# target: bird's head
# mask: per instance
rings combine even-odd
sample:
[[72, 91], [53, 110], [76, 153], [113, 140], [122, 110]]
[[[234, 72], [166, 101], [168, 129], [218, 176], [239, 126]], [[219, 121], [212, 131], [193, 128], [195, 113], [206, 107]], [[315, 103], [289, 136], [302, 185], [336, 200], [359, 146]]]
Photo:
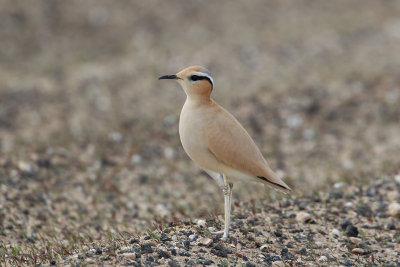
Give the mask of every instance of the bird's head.
[[189, 96], [209, 96], [213, 88], [213, 79], [210, 72], [206, 68], [199, 66], [193, 66], [184, 69], [176, 74], [170, 75], [165, 75], [158, 78], [161, 79], [172, 79], [177, 81], [181, 85], [185, 92]]

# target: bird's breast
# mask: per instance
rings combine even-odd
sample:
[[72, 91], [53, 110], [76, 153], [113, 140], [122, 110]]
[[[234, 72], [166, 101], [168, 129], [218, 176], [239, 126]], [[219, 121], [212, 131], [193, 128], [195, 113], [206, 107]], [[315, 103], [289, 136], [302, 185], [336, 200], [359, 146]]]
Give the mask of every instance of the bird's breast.
[[192, 155], [197, 151], [203, 150], [206, 146], [204, 142], [204, 133], [202, 120], [197, 115], [195, 110], [190, 110], [187, 106], [187, 104], [185, 104], [182, 110], [179, 122], [179, 133], [181, 142], [184, 149], [189, 156], [193, 159]]
[[183, 147], [185, 151], [191, 159], [201, 167], [207, 169], [215, 169], [215, 165], [218, 163], [213, 155], [208, 148], [207, 142], [205, 137], [205, 133], [206, 121], [207, 116], [205, 116], [207, 112], [206, 110], [196, 108], [192, 106], [186, 102], [181, 112], [179, 123], [179, 133], [181, 142]]

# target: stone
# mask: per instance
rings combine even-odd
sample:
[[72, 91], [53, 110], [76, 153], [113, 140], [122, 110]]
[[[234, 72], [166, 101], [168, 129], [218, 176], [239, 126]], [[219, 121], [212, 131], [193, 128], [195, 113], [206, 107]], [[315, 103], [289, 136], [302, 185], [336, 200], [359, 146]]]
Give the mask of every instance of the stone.
[[228, 251], [224, 249], [220, 250], [216, 249], [211, 249], [211, 251], [210, 252], [215, 255], [219, 257], [224, 257], [226, 258], [228, 253], [226, 252]]
[[170, 159], [173, 158], [175, 153], [173, 148], [169, 147], [166, 147], [164, 150], [164, 155], [165, 157]]
[[331, 233], [333, 234], [331, 235], [334, 235], [336, 237], [340, 236], [340, 233], [338, 229], [333, 229]]
[[347, 220], [343, 222], [340, 224], [340, 226], [343, 231], [345, 231], [348, 226], [353, 224], [352, 223], [350, 220]]
[[396, 217], [400, 217], [400, 204], [396, 202], [392, 202], [388, 207], [387, 210], [388, 208], [388, 214], [391, 216]]
[[113, 132], [109, 134], [109, 140], [115, 143], [120, 143], [122, 141], [123, 137], [121, 133], [117, 132]]
[[166, 251], [161, 249], [160, 248], [157, 252], [159, 258], [166, 258], [166, 259], [171, 257], [169, 253]]
[[94, 264], [97, 262], [95, 260], [91, 258], [87, 258], [86, 261], [87, 264]]
[[296, 128], [300, 127], [303, 123], [303, 122], [302, 118], [296, 115], [292, 115], [294, 116], [290, 116], [286, 119], [286, 123], [289, 128]]
[[346, 228], [345, 233], [347, 236], [353, 237], [357, 237], [359, 232], [358, 231], [357, 227], [356, 227], [352, 225], [348, 225]]
[[388, 224], [384, 227], [388, 230], [396, 230], [396, 227], [394, 223], [390, 223]]
[[394, 178], [397, 183], [400, 184], [400, 173], [398, 176], [397, 174]]
[[142, 162], [142, 156], [138, 154], [134, 154], [131, 159], [131, 164], [138, 164]]
[[197, 225], [201, 227], [205, 227], [206, 225], [206, 220], [202, 219], [198, 219], [200, 220], [197, 220]]
[[286, 265], [281, 261], [275, 261], [273, 262], [272, 262], [271, 266], [274, 267], [283, 267]]
[[269, 245], [265, 244], [261, 246], [260, 249], [261, 252], [268, 252], [268, 246]]
[[323, 243], [319, 241], [317, 241], [314, 243], [316, 248], [322, 248], [323, 247]]
[[339, 183], [335, 183], [333, 187], [336, 189], [340, 189], [344, 187], [345, 183], [341, 182], [337, 182]]
[[345, 205], [346, 208], [351, 208], [353, 205], [353, 203], [351, 202], [346, 202]]
[[364, 254], [364, 250], [361, 248], [355, 248], [350, 251], [354, 254], [363, 255]]
[[212, 239], [206, 237], [202, 237], [204, 238], [199, 239], [199, 241], [202, 245], [206, 246], [210, 245], [213, 241]]
[[32, 174], [37, 171], [37, 167], [36, 166], [31, 164], [24, 161], [19, 161], [18, 164], [18, 168], [21, 169], [19, 170], [28, 174]]
[[175, 260], [169, 260], [168, 263], [169, 266], [172, 267], [179, 267], [180, 266], [178, 262]]
[[134, 250], [132, 246], [123, 246], [125, 247], [121, 247], [119, 250], [119, 254], [130, 253], [128, 252], [133, 252]]
[[357, 213], [358, 213], [365, 217], [372, 217], [373, 215], [373, 213], [370, 207], [365, 205], [359, 205], [357, 208]]
[[355, 237], [350, 237], [350, 241], [355, 244], [359, 244], [362, 240], [362, 239]]
[[131, 260], [136, 259], [136, 253], [124, 253], [123, 256], [124, 258], [129, 259]]
[[310, 214], [306, 212], [302, 211], [301, 211], [297, 213], [296, 217], [296, 221], [300, 223], [312, 223], [313, 221], [313, 220]]
[[321, 256], [318, 260], [320, 262], [327, 262], [328, 260], [329, 259], [325, 256]]
[[391, 191], [387, 193], [387, 197], [390, 202], [392, 202], [396, 201], [399, 197], [400, 196], [398, 192], [396, 191]]
[[141, 252], [144, 254], [149, 253], [153, 253], [153, 249], [152, 246], [156, 246], [152, 243], [143, 243], [145, 244], [141, 244]]

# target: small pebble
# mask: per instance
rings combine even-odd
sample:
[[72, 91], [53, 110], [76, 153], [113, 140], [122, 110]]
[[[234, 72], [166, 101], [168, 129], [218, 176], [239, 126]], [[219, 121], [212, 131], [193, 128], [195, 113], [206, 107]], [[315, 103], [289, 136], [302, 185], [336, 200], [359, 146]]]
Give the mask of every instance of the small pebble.
[[283, 267], [286, 265], [281, 261], [273, 261], [271, 266], [274, 267]]
[[24, 161], [19, 161], [18, 163], [18, 167], [20, 170], [20, 171], [30, 174], [34, 173], [36, 170], [36, 166], [35, 166]]
[[213, 232], [217, 229], [213, 227], [212, 227], [208, 227], [208, 230], [211, 232]]
[[331, 233], [335, 236], [337, 237], [340, 236], [340, 233], [338, 229], [333, 229]]
[[110, 141], [114, 142], [115, 143], [120, 143], [122, 141], [123, 137], [121, 133], [117, 132], [113, 132], [109, 134], [109, 137]]
[[333, 187], [336, 189], [340, 189], [344, 187], [345, 183], [341, 182], [337, 183], [335, 183]]
[[389, 230], [395, 230], [396, 228], [395, 224], [391, 223], [390, 223], [386, 225], [386, 229]]
[[273, 262], [280, 261], [281, 261], [281, 257], [278, 255], [274, 255], [276, 256], [272, 256], [271, 259]]
[[131, 164], [137, 164], [141, 163], [142, 159], [142, 156], [138, 154], [136, 154], [132, 156], [131, 160]]
[[343, 231], [345, 231], [348, 226], [353, 224], [352, 223], [350, 220], [347, 220], [343, 222], [340, 224], [340, 226]]
[[349, 170], [354, 168], [354, 162], [350, 160], [345, 160], [342, 164], [345, 169]]
[[201, 238], [199, 241], [202, 245], [206, 246], [210, 245], [213, 241], [212, 239], [205, 237]]
[[189, 239], [190, 241], [194, 241], [196, 239], [196, 235], [192, 234], [193, 235], [189, 235]]
[[394, 179], [396, 182], [396, 183], [400, 184], [400, 173], [398, 176], [397, 174], [394, 178]]
[[145, 244], [141, 244], [141, 252], [144, 253], [153, 253], [153, 251], [152, 246], [156, 246], [152, 243], [143, 243]]
[[304, 130], [302, 134], [304, 139], [309, 140], [313, 139], [315, 136], [315, 132], [311, 129], [307, 129], [305, 130]]
[[314, 243], [317, 248], [322, 248], [323, 247], [323, 243], [319, 241], [317, 241]]
[[268, 246], [269, 245], [265, 244], [261, 246], [260, 249], [261, 252], [268, 252]]
[[164, 150], [164, 156], [167, 158], [173, 158], [174, 156], [174, 149], [170, 147], [166, 147]]
[[277, 237], [282, 237], [283, 234], [281, 230], [277, 229], [278, 230], [274, 231], [274, 235]]
[[400, 204], [396, 202], [392, 202], [388, 207], [388, 214], [391, 216], [395, 217], [399, 217], [400, 215]]
[[171, 237], [172, 241], [176, 242], [178, 239], [176, 235], [174, 235]]
[[346, 208], [351, 208], [353, 205], [353, 203], [351, 202], [346, 202], [345, 205]]
[[100, 257], [100, 260], [105, 261], [109, 260], [110, 259], [110, 255], [104, 255]]
[[169, 258], [171, 257], [169, 253], [168, 252], [161, 249], [160, 248], [157, 252], [159, 258]]
[[346, 228], [345, 233], [347, 236], [356, 237], [358, 236], [358, 231], [357, 227], [356, 227], [352, 225], [348, 225]]
[[396, 191], [391, 191], [387, 193], [387, 197], [390, 202], [392, 202], [396, 201], [399, 197], [400, 196], [398, 192]]
[[364, 254], [364, 250], [361, 248], [355, 248], [350, 251], [354, 254], [356, 254], [360, 255]]
[[179, 267], [180, 266], [178, 262], [175, 260], [169, 260], [168, 263], [169, 266], [172, 267]]
[[325, 256], [321, 256], [318, 260], [318, 261], [323, 262], [327, 262], [328, 260], [329, 259]]
[[200, 219], [197, 221], [197, 225], [203, 227], [207, 226], [206, 225], [206, 220], [202, 219]]
[[362, 240], [362, 239], [355, 237], [350, 237], [350, 241], [355, 244], [359, 244]]
[[303, 122], [302, 118], [296, 115], [291, 115], [293, 116], [289, 116], [286, 120], [286, 123], [289, 128], [297, 128], [303, 124]]
[[126, 253], [122, 255], [124, 256], [123, 257], [127, 259], [136, 259], [136, 253]]
[[296, 221], [300, 223], [311, 223], [313, 221], [311, 215], [309, 213], [302, 211], [301, 211], [297, 213], [296, 217]]
[[86, 261], [86, 263], [90, 264], [94, 264], [97, 262], [95, 260], [91, 258], [87, 258]]

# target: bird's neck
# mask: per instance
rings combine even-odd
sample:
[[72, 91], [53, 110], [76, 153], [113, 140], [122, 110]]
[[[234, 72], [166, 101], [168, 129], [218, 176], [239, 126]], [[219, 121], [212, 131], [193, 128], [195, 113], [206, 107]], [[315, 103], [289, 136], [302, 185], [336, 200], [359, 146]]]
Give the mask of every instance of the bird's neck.
[[189, 94], [191, 95], [187, 95], [187, 97], [186, 101], [195, 104], [206, 104], [212, 102], [212, 98], [211, 100], [210, 95], [198, 94]]

